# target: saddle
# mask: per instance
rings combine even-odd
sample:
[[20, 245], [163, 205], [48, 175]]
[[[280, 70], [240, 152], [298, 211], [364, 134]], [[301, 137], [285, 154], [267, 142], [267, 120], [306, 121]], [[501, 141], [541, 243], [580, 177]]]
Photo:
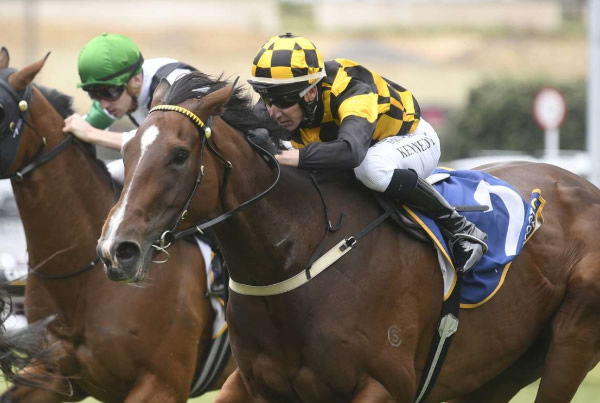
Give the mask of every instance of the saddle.
[[[488, 234], [488, 243], [489, 249], [472, 271], [461, 276], [460, 304], [462, 308], [475, 308], [489, 300], [499, 289], [512, 261], [520, 252], [525, 244], [543, 223], [542, 212], [545, 202], [539, 189], [533, 189], [528, 203], [510, 184], [482, 171], [437, 169], [427, 180], [458, 210], [479, 228]], [[416, 240], [434, 244], [444, 279], [444, 297], [448, 297], [456, 280], [448, 248], [435, 221], [419, 212], [404, 206], [400, 207], [379, 193], [374, 192], [374, 197], [383, 209], [393, 209], [392, 219], [398, 224], [399, 228]]]

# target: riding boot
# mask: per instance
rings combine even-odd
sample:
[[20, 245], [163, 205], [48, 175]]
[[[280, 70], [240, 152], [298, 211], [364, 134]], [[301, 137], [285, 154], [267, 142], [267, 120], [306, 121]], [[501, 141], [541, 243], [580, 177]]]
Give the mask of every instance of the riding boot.
[[480, 230], [452, 207], [434, 187], [411, 170], [401, 169], [396, 169], [393, 174], [392, 181], [384, 193], [391, 197], [394, 201], [405, 204], [421, 211], [437, 222], [447, 243], [457, 271], [464, 273], [472, 269], [487, 251], [487, 246], [485, 242], [487, 238], [487, 234]]

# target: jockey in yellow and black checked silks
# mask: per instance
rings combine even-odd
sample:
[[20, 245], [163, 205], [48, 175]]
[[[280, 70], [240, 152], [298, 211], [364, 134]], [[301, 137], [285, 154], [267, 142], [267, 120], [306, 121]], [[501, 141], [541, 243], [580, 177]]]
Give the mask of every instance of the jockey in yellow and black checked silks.
[[[287, 108], [299, 103], [304, 113], [304, 119], [297, 130], [292, 133], [292, 146], [302, 148], [314, 142], [326, 142], [340, 139], [349, 143], [353, 156], [342, 159], [341, 155], [332, 155], [319, 147], [304, 149], [300, 163], [301, 168], [353, 168], [358, 165], [371, 145], [383, 138], [410, 133], [417, 127], [420, 117], [420, 109], [418, 103], [410, 91], [355, 62], [345, 59], [335, 59], [324, 63], [320, 52], [310, 40], [289, 34], [274, 36], [259, 49], [252, 66], [252, 79], [248, 81], [266, 105]], [[302, 98], [315, 84], [319, 90], [316, 102], [309, 104]]]

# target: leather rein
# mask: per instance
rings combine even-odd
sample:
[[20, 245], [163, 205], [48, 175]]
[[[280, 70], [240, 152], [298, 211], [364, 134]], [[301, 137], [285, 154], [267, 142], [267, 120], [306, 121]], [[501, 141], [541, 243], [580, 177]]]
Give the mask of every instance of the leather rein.
[[[30, 161], [26, 163], [13, 174], [1, 177], [0, 179], [10, 179], [18, 182], [22, 182], [26, 175], [52, 159], [73, 143], [74, 137], [72, 134], [68, 134], [58, 145], [46, 153], [43, 152], [47, 144], [46, 137], [39, 134], [35, 128], [28, 122], [27, 117], [32, 94], [32, 84], [29, 84], [22, 92], [22, 97], [6, 82], [0, 79], [0, 87], [7, 91], [18, 107], [19, 113], [18, 121], [10, 126], [11, 136], [19, 138], [25, 125], [28, 127], [42, 140], [40, 146]], [[100, 262], [100, 258], [97, 257], [85, 266], [70, 273], [59, 275], [50, 275], [39, 272], [35, 269], [30, 268], [28, 272], [42, 278], [52, 280], [58, 280], [73, 277], [92, 269]]]
[[[173, 105], [158, 105], [150, 110], [150, 113], [158, 111], [173, 111], [182, 114], [190, 119], [196, 126], [202, 139], [200, 154], [200, 167], [193, 187], [182, 210], [171, 229], [164, 232], [159, 239], [152, 245], [158, 250], [165, 252], [172, 242], [180, 238], [191, 235], [224, 221], [244, 209], [248, 208], [271, 192], [279, 181], [281, 169], [279, 163], [273, 155], [251, 141], [246, 137], [249, 143], [265, 161], [274, 167], [276, 174], [274, 181], [267, 189], [236, 207], [210, 220], [201, 222], [179, 232], [174, 232], [186, 215], [192, 199], [204, 175], [203, 154], [205, 144], [222, 162], [225, 167], [225, 173], [220, 188], [219, 195], [221, 199], [228, 181], [229, 173], [233, 166], [231, 162], [221, 155], [208, 140], [212, 133], [210, 126], [212, 116], [207, 120], [208, 126], [192, 112], [182, 107]], [[305, 269], [294, 276], [281, 282], [265, 286], [255, 286], [239, 283], [230, 278], [229, 287], [237, 293], [248, 295], [261, 296], [281, 294], [292, 290], [305, 284], [355, 247], [359, 239], [365, 236], [391, 216], [392, 210], [388, 209], [364, 228], [357, 235], [347, 237], [321, 256], [327, 233], [336, 231], [342, 226], [343, 214], [340, 214], [339, 224], [335, 226], [330, 222], [326, 201], [315, 177], [311, 175], [312, 182], [318, 192], [324, 207], [325, 221], [325, 231], [320, 241], [309, 260]]]
[[192, 200], [204, 176], [204, 170], [203, 159], [205, 146], [219, 159], [223, 162], [225, 169], [219, 193], [219, 198], [222, 199], [233, 164], [217, 151], [208, 139], [211, 137], [212, 131], [210, 126], [212, 122], [212, 116], [208, 118], [206, 124], [196, 115], [192, 112], [182, 107], [174, 105], [159, 105], [152, 108], [149, 113], [160, 111], [173, 111], [182, 114], [191, 120], [196, 126], [202, 139], [201, 143], [200, 158], [200, 168], [198, 172], [192, 189], [182, 209], [171, 229], [164, 231], [159, 240], [155, 242], [156, 249], [164, 251], [167, 248], [176, 240], [193, 234], [197, 232], [203, 233], [203, 230], [222, 222], [241, 211], [251, 206], [264, 197], [274, 189], [280, 178], [281, 169], [277, 160], [273, 155], [248, 139], [249, 143], [268, 164], [273, 166], [276, 174], [272, 184], [266, 189], [257, 195], [248, 200], [243, 202], [238, 206], [210, 220], [198, 222], [189, 228], [175, 232], [177, 228], [186, 216]]

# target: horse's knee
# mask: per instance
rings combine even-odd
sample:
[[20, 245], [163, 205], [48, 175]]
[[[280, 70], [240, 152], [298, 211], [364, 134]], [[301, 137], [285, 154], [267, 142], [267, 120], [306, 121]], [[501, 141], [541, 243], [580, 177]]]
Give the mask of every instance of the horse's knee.
[[5, 403], [58, 403], [62, 402], [65, 396], [61, 396], [55, 393], [50, 390], [33, 388], [31, 387], [19, 385], [15, 385], [10, 388], [0, 396], [0, 402]]
[[214, 401], [214, 403], [241, 403], [254, 402], [258, 403], [262, 401], [251, 397], [247, 389], [240, 373], [239, 369], [236, 369], [227, 379]]
[[130, 390], [124, 402], [125, 403], [135, 403], [139, 402], [158, 403], [179, 403], [186, 402], [188, 398], [187, 394], [178, 393], [178, 391], [187, 390], [183, 388], [174, 387], [159, 376], [155, 374], [146, 374], [139, 379], [134, 388]]
[[[361, 386], [358, 390], [351, 401], [351, 402], [356, 403], [382, 403], [386, 402], [395, 401], [392, 397], [389, 391], [378, 381], [373, 378], [368, 378]], [[397, 401], [405, 401], [400, 399]], [[407, 395], [408, 401], [410, 400]]]

